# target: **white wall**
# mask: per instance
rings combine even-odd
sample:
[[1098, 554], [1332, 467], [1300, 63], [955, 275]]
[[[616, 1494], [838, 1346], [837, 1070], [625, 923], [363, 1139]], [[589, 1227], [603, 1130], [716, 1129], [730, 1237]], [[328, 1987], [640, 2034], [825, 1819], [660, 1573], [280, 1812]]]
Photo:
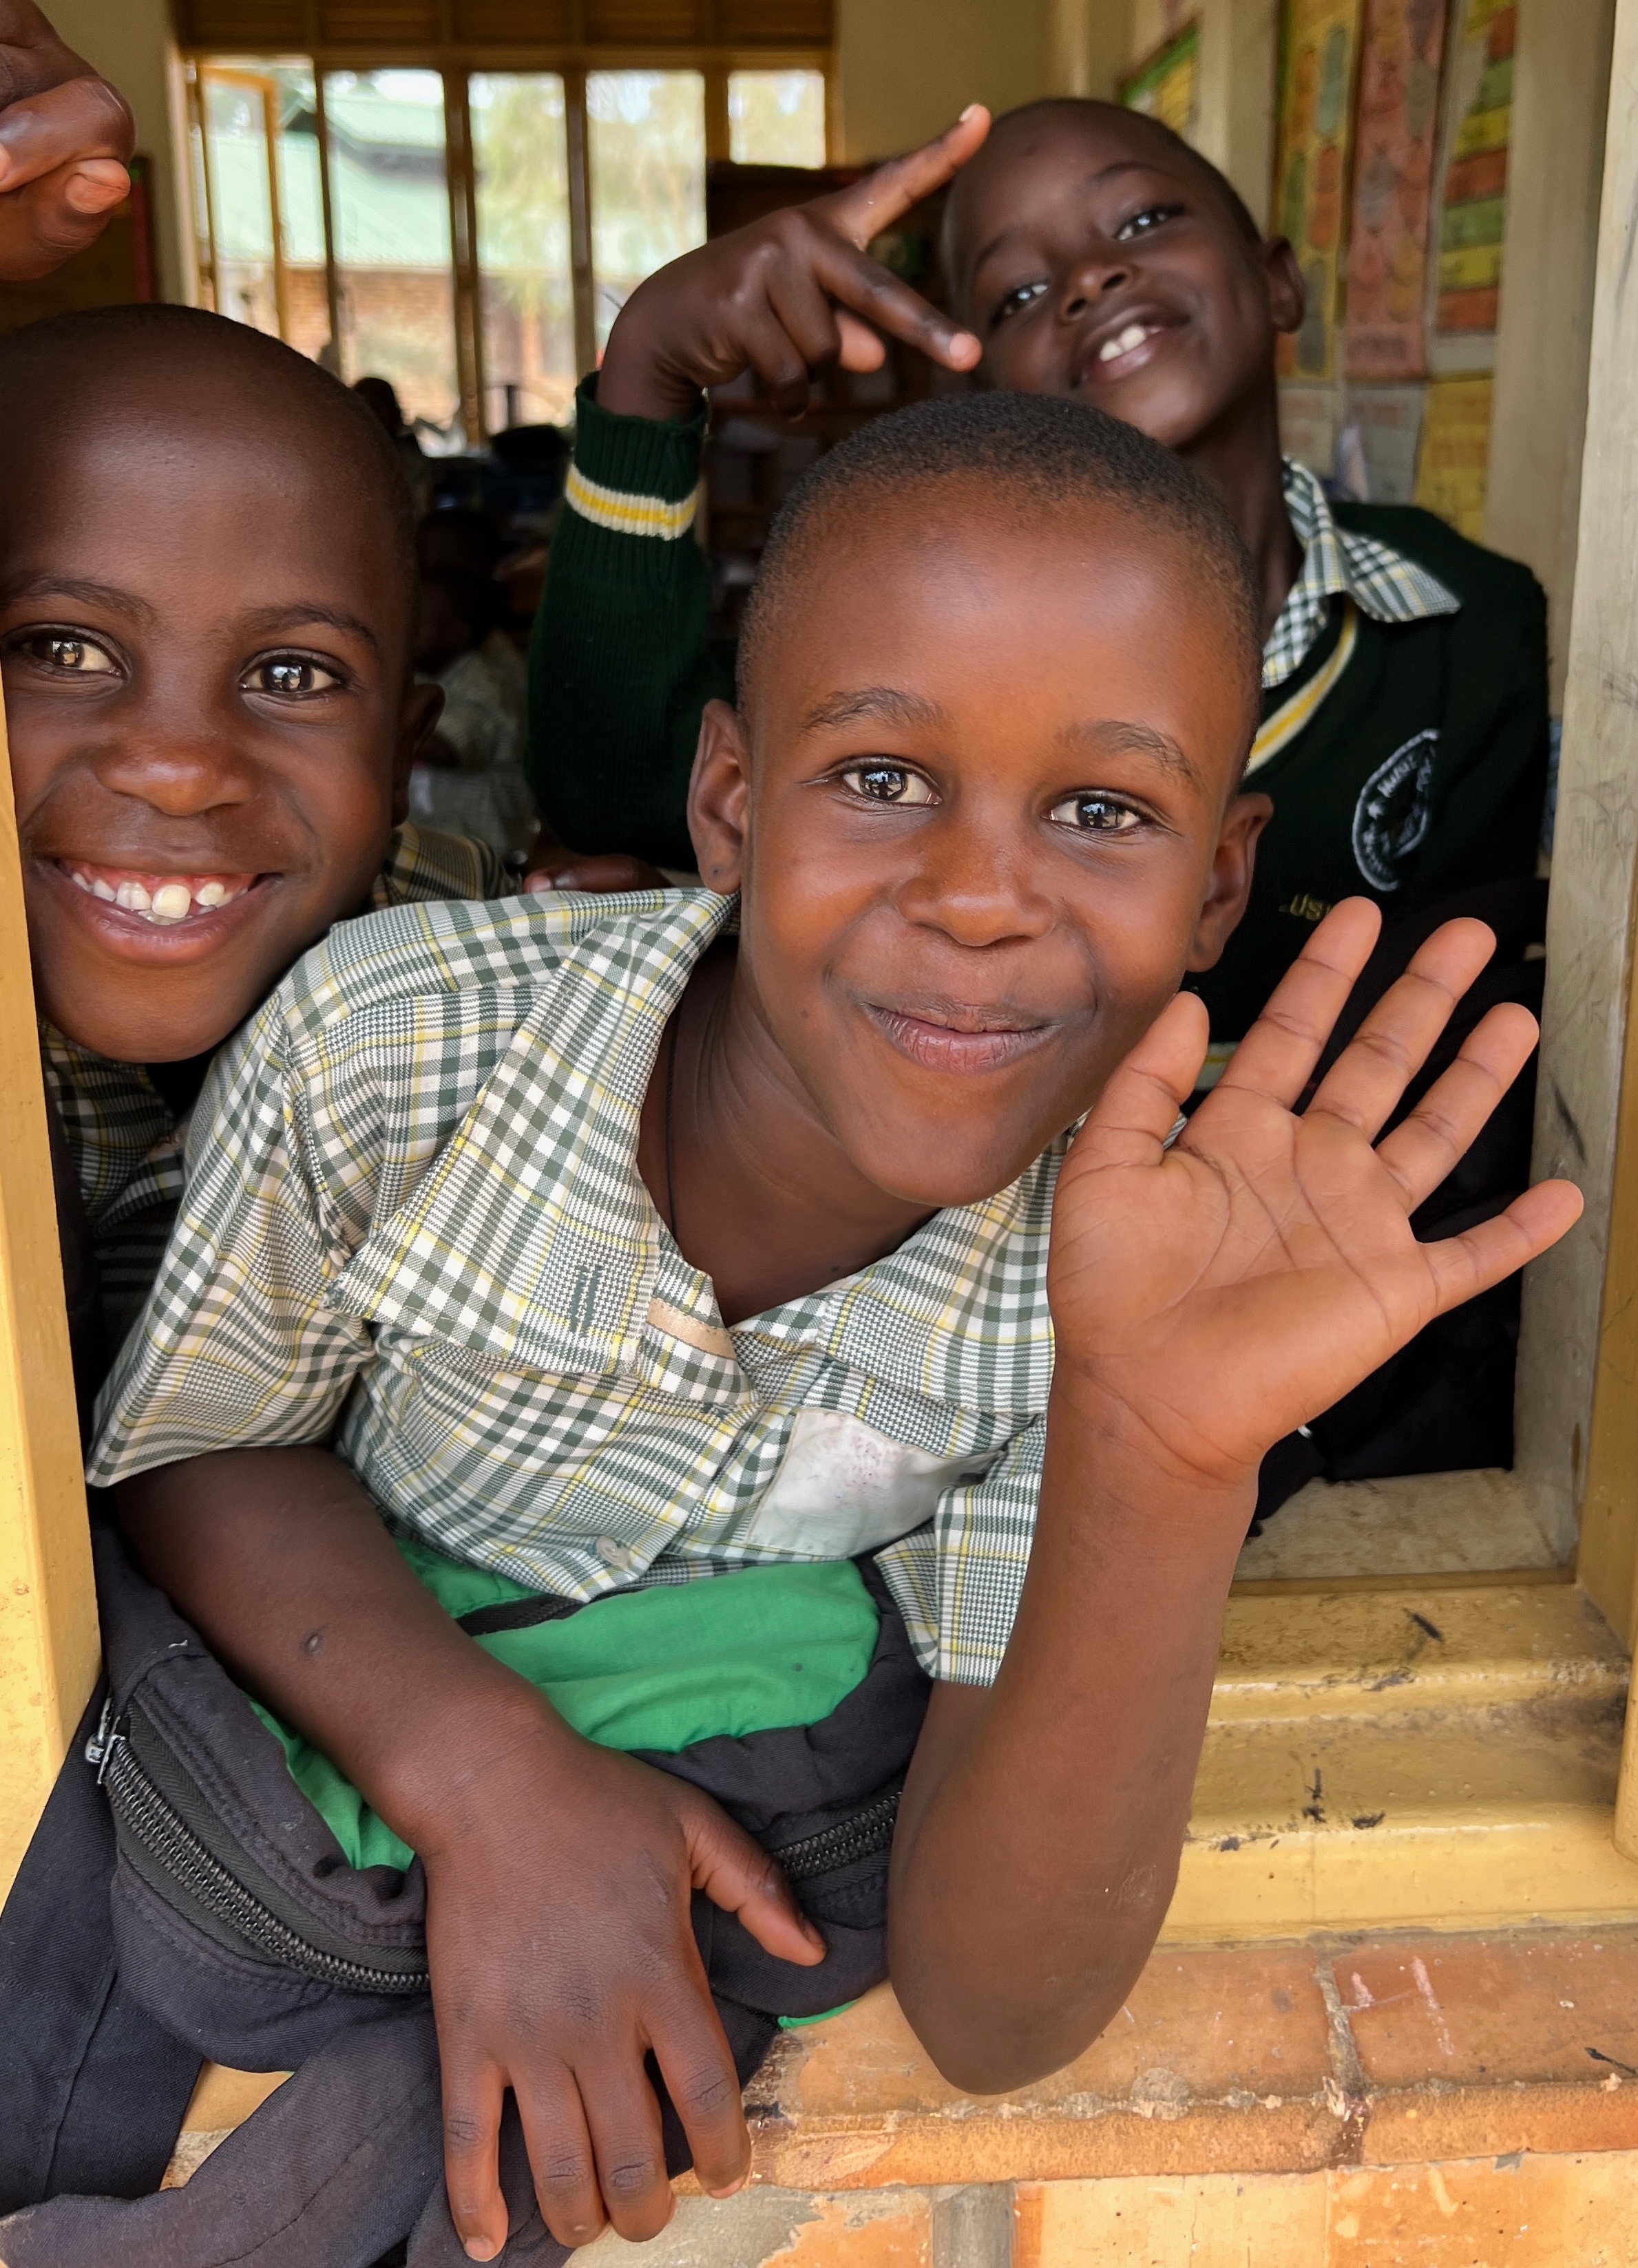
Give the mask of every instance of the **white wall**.
[[844, 162], [859, 163], [888, 155], [931, 137], [952, 122], [969, 102], [982, 101], [997, 112], [1053, 92], [1053, 0], [837, 0], [837, 99]]
[[166, 0], [44, 0], [48, 11], [63, 39], [117, 85], [131, 105], [136, 120], [137, 149], [155, 160], [156, 185], [155, 225], [161, 296], [173, 300], [188, 297], [189, 263], [185, 260], [180, 231], [171, 67], [173, 51]]

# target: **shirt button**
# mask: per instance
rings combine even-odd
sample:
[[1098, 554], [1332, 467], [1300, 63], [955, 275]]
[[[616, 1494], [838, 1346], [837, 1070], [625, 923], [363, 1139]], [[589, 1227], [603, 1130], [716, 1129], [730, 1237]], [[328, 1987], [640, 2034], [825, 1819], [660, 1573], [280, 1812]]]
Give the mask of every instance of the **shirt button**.
[[596, 1538], [595, 1548], [598, 1556], [603, 1563], [612, 1568], [623, 1570], [631, 1564], [633, 1555], [630, 1549], [613, 1537], [605, 1535]]

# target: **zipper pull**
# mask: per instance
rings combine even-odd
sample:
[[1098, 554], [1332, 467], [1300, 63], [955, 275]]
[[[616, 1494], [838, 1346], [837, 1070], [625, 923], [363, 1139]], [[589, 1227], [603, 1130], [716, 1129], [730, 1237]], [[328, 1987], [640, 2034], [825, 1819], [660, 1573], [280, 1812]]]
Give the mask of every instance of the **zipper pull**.
[[124, 1737], [123, 1720], [115, 1721], [114, 1704], [111, 1696], [103, 1705], [96, 1733], [87, 1743], [84, 1754], [85, 1762], [95, 1768], [98, 1786], [104, 1784], [115, 1743]]

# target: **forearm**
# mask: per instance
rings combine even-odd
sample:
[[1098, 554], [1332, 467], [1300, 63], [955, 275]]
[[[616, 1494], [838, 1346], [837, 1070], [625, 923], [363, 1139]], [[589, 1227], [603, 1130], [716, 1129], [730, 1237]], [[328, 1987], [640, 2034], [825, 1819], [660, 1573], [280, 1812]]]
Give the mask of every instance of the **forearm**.
[[1193, 1484], [1111, 1428], [1096, 1395], [1061, 1373], [1053, 1395], [1038, 1527], [1020, 1609], [1000, 1675], [991, 1690], [940, 1687], [907, 1783], [896, 1842], [890, 1912], [890, 1971], [908, 2018], [947, 2077], [975, 2092], [1002, 2091], [1061, 2067], [1086, 2047], [1117, 2011], [1147, 1955], [1170, 1900], [1217, 1660], [1223, 1602], [1253, 1504], [1254, 1483], [1226, 1491]]
[[331, 1758], [403, 1839], [423, 1851], [459, 1814], [461, 1792], [495, 1760], [538, 1736], [579, 1745], [539, 1694], [469, 1639], [410, 1572], [351, 1470], [327, 1451], [309, 1448], [220, 1453], [154, 1470], [119, 1486], [119, 1519], [135, 1557], [245, 1686]]
[[561, 840], [587, 853], [625, 851], [668, 866], [692, 865], [686, 824], [686, 794], [702, 710], [707, 700], [732, 691], [732, 664], [709, 637], [710, 565], [686, 517], [697, 480], [704, 421], [668, 423], [609, 414], [584, 394], [575, 469], [592, 488], [571, 491], [555, 535], [530, 652], [528, 780], [542, 814]]

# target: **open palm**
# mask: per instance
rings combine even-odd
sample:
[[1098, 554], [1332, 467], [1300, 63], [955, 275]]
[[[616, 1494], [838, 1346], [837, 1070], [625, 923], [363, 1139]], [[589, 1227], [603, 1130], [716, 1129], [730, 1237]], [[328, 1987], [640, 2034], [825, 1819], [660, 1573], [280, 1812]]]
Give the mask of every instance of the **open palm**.
[[1580, 1193], [1568, 1182], [1541, 1182], [1493, 1219], [1441, 1242], [1418, 1243], [1409, 1218], [1465, 1152], [1533, 1049], [1538, 1027], [1523, 1006], [1493, 1008], [1414, 1111], [1379, 1143], [1376, 1138], [1495, 943], [1482, 923], [1455, 920], [1432, 935], [1326, 1075], [1302, 1116], [1293, 1112], [1380, 927], [1375, 907], [1353, 899], [1328, 915], [1177, 1144], [1163, 1146], [1203, 1057], [1206, 1036], [1203, 1007], [1188, 995], [1173, 1002], [1114, 1076], [1066, 1160], [1055, 1208], [1049, 1287], [1060, 1361], [1090, 1371], [1162, 1453], [1199, 1476], [1232, 1482], [1254, 1469], [1271, 1444], [1332, 1405], [1435, 1316], [1498, 1282], [1562, 1236], [1581, 1211]]

